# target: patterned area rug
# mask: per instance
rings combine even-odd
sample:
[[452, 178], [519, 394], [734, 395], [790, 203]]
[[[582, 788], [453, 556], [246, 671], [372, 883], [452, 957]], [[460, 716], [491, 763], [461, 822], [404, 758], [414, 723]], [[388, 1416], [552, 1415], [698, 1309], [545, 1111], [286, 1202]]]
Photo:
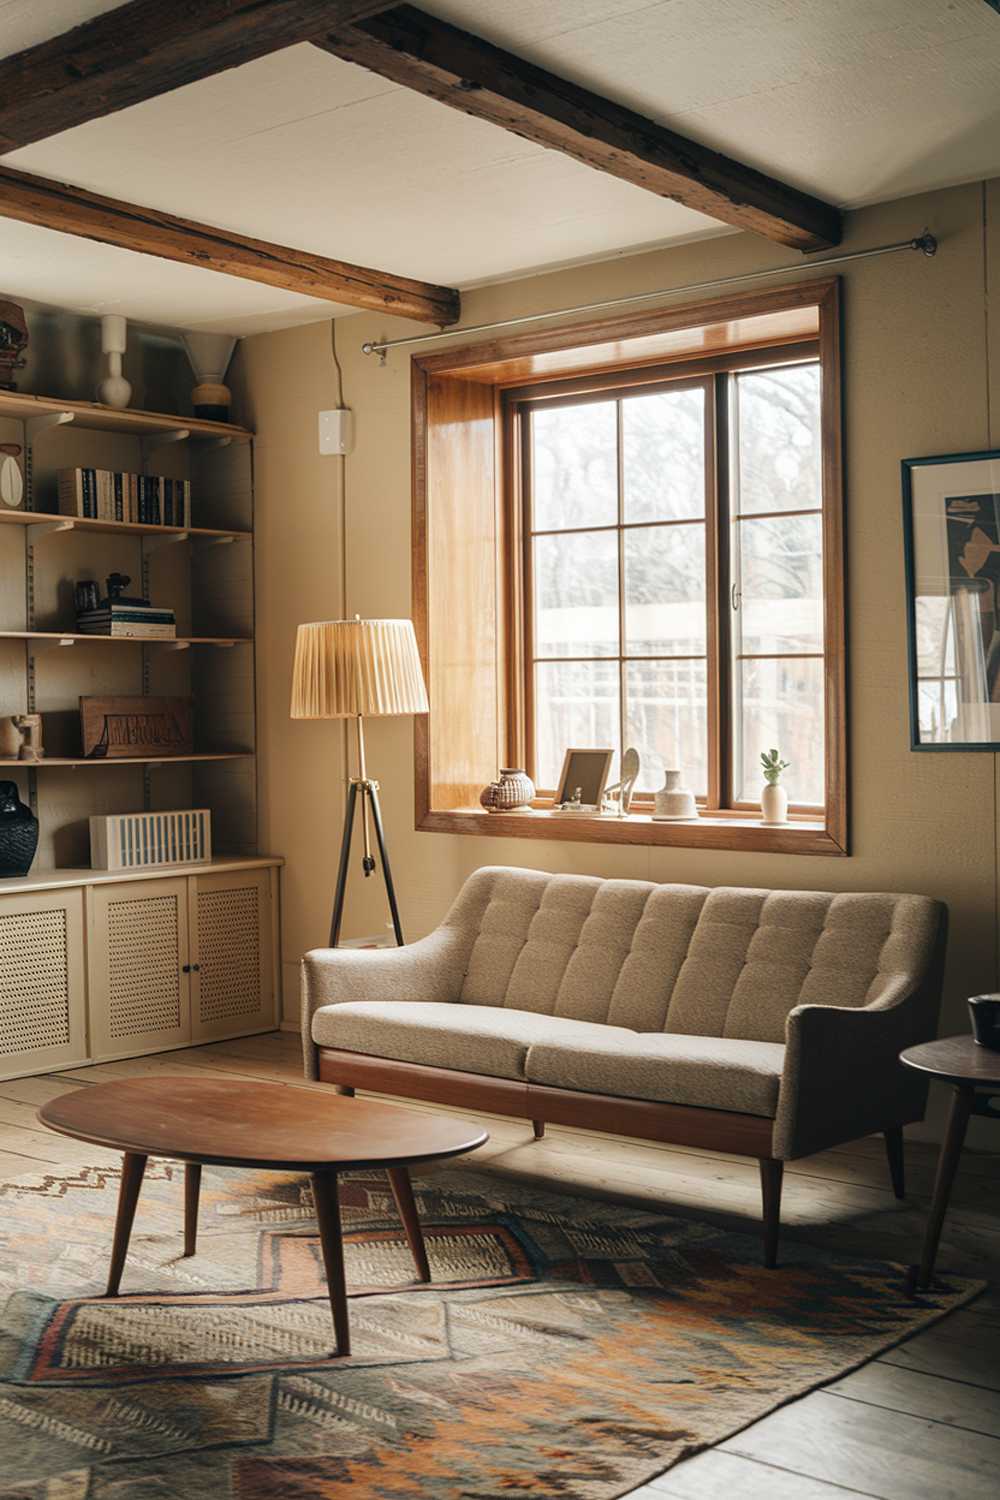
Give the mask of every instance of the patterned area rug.
[[181, 1169], [149, 1163], [120, 1299], [102, 1300], [119, 1174], [103, 1167], [24, 1179], [0, 1188], [0, 1492], [4, 1500], [327, 1500], [348, 1495], [374, 1500], [611, 1500], [793, 1398], [857, 1365], [968, 1299], [978, 1286], [956, 1280], [913, 1303], [903, 1298], [901, 1267], [841, 1258], [789, 1243], [778, 1272], [762, 1270], [758, 1240], [656, 1213], [543, 1192], [481, 1173], [443, 1171], [415, 1183], [434, 1280], [418, 1289], [385, 1178], [365, 1173], [343, 1184], [354, 1355], [331, 1359], [332, 1331], [308, 1182], [286, 1174], [205, 1172], [198, 1256], [181, 1258]]

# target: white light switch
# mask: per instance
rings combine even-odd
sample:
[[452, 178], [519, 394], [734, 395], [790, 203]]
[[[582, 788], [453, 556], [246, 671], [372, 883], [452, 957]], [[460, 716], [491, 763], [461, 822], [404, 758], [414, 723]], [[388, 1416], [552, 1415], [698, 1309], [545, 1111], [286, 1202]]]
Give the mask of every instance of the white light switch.
[[353, 412], [346, 407], [318, 412], [319, 451], [321, 455], [347, 455], [353, 446]]

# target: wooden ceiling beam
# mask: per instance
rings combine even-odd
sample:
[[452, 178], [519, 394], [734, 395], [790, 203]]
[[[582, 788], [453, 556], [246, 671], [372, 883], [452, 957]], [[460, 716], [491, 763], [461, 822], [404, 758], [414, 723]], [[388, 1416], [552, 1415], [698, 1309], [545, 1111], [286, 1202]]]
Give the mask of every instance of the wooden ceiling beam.
[[335, 260], [187, 220], [0, 165], [0, 216], [125, 249], [256, 281], [317, 298], [439, 325], [454, 323], [460, 315], [460, 298], [457, 290]]
[[315, 43], [336, 55], [470, 115], [487, 120], [529, 140], [709, 216], [806, 252], [830, 248], [841, 242], [841, 213], [833, 206], [680, 135], [651, 120], [406, 4], [369, 17], [334, 29]]
[[132, 0], [60, 35], [0, 60], [0, 154], [13, 150], [312, 37], [335, 24], [347, 23], [385, 8], [389, 0], [168, 0]]

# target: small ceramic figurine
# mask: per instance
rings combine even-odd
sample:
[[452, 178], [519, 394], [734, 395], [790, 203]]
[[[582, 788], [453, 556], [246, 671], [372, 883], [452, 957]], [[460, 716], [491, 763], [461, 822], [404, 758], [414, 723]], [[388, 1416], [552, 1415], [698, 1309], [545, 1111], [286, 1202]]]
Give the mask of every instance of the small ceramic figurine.
[[760, 758], [766, 785], [762, 788], [761, 801], [762, 822], [769, 826], [779, 826], [788, 823], [788, 799], [786, 790], [780, 783], [780, 777], [783, 771], [789, 768], [789, 763], [782, 760], [778, 749], [774, 748], [766, 752], [762, 752]]
[[23, 736], [18, 753], [18, 760], [29, 762], [37, 762], [44, 758], [44, 751], [42, 743], [42, 717], [38, 713], [15, 715], [12, 721]]

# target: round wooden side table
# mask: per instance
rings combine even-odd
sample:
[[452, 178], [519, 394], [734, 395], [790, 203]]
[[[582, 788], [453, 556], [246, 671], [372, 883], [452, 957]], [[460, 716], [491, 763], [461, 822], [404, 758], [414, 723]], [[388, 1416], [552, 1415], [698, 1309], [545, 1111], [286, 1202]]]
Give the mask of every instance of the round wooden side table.
[[42, 1123], [61, 1134], [122, 1151], [124, 1158], [107, 1293], [117, 1296], [148, 1155], [185, 1162], [185, 1255], [194, 1255], [202, 1164], [308, 1173], [311, 1179], [338, 1354], [351, 1352], [337, 1175], [362, 1168], [386, 1170], [420, 1282], [430, 1282], [430, 1270], [409, 1176], [409, 1166], [442, 1161], [476, 1149], [489, 1139], [483, 1130], [452, 1116], [418, 1112], [368, 1099], [350, 1099], [320, 1090], [262, 1082], [169, 1075], [116, 1080], [80, 1088], [46, 1103], [37, 1114]]
[[904, 1050], [900, 1055], [902, 1064], [950, 1084], [952, 1088], [951, 1107], [945, 1135], [940, 1152], [932, 1200], [919, 1267], [911, 1268], [908, 1284], [912, 1290], [925, 1290], [931, 1283], [942, 1228], [970, 1116], [977, 1115], [1000, 1120], [1000, 1099], [990, 1096], [1000, 1094], [1000, 1052], [984, 1047], [965, 1035], [940, 1039]]

